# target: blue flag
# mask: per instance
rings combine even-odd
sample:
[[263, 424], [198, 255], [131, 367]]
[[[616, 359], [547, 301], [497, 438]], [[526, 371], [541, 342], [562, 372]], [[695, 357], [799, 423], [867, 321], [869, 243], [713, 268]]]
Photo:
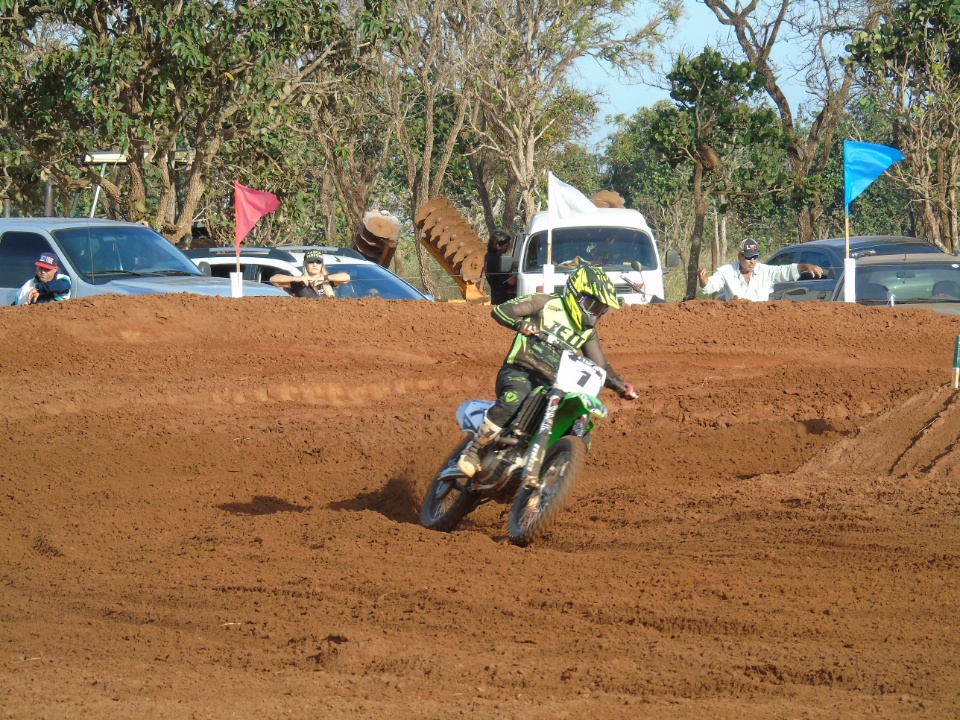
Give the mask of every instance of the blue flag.
[[903, 159], [902, 153], [894, 148], [876, 144], [852, 141], [846, 140], [844, 146], [845, 214], [849, 215], [849, 205], [857, 197], [878, 177], [893, 164]]

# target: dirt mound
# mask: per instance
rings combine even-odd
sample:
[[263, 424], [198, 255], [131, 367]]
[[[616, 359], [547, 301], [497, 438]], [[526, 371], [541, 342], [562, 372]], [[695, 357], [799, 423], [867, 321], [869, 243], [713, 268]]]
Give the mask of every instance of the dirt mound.
[[452, 412], [465, 397], [488, 396], [511, 335], [489, 318], [489, 307], [462, 304], [179, 297], [98, 297], [39, 307], [0, 308], [0, 649], [0, 703], [7, 717], [269, 717], [444, 718], [955, 717], [960, 711], [957, 607], [960, 602], [960, 411], [949, 381], [958, 320], [920, 310], [819, 304], [692, 303], [626, 308], [605, 318], [600, 331], [610, 361], [641, 393], [633, 404], [605, 394], [611, 417], [599, 427], [571, 501], [550, 533], [527, 549], [514, 548], [505, 539], [505, 506], [483, 505], [453, 534], [427, 532], [417, 523], [421, 492], [460, 437]]
[[936, 388], [913, 396], [861, 428], [853, 437], [843, 439], [823, 452], [819, 457], [809, 463], [811, 469], [841, 472], [857, 475], [881, 475], [899, 479], [915, 475], [948, 482], [960, 479], [960, 404], [955, 390], [948, 388]]

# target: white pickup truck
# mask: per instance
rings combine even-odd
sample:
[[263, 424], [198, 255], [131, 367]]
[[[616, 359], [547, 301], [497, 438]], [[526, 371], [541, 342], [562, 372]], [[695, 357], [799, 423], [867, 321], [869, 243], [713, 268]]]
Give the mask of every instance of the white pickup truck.
[[[594, 211], [573, 214], [555, 223], [552, 229], [552, 248], [551, 259], [554, 266], [554, 293], [562, 290], [567, 274], [582, 264], [600, 265], [616, 285], [618, 295], [624, 304], [641, 304], [664, 301], [663, 272], [655, 239], [643, 215], [636, 210], [620, 208], [598, 208]], [[523, 295], [543, 291], [544, 276], [543, 269], [548, 260], [547, 245], [548, 216], [544, 210], [533, 217], [525, 233], [514, 246], [514, 256], [517, 261], [517, 295]], [[667, 270], [679, 264], [679, 254], [669, 249], [665, 263]]]

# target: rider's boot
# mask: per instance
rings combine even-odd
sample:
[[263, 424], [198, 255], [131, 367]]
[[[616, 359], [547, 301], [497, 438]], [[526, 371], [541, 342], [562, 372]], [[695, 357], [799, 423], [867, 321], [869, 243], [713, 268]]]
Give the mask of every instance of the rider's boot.
[[479, 455], [481, 450], [492, 442], [501, 429], [485, 416], [482, 424], [477, 434], [465, 449], [457, 463], [458, 468], [467, 478], [472, 478], [480, 468], [480, 460]]

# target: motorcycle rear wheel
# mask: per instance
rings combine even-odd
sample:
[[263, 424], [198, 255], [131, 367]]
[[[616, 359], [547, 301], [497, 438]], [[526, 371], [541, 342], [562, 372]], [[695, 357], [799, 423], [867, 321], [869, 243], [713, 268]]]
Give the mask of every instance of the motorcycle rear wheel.
[[454, 530], [466, 516], [476, 508], [482, 498], [467, 488], [468, 478], [459, 472], [451, 473], [469, 441], [465, 439], [448, 458], [430, 485], [422, 502], [420, 520], [422, 526], [428, 529], [446, 532]]
[[521, 485], [514, 499], [508, 516], [507, 529], [508, 538], [512, 544], [523, 547], [528, 545], [548, 529], [562, 508], [584, 463], [587, 448], [579, 437], [567, 436], [559, 440], [548, 450], [539, 474], [540, 488], [529, 489]]

